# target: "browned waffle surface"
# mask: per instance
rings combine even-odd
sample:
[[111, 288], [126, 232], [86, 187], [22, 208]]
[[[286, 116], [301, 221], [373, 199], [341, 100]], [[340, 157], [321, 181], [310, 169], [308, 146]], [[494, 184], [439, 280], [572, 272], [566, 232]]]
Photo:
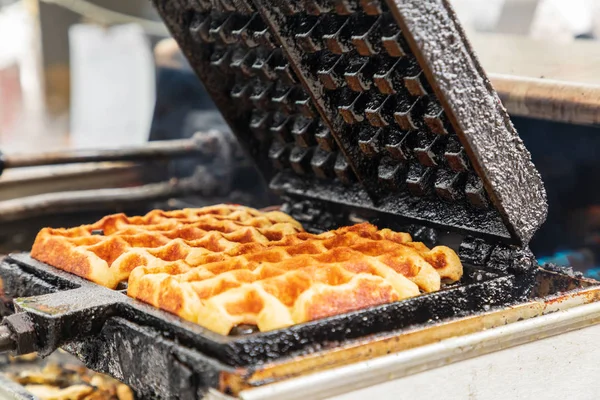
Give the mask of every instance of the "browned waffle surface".
[[235, 205], [219, 205], [197, 209], [189, 209], [174, 211], [166, 211], [154, 210], [144, 216], [128, 217], [122, 214], [108, 216], [93, 224], [69, 229], [59, 229], [45, 228], [38, 234], [31, 252], [32, 257], [55, 267], [75, 274], [107, 287], [114, 288], [122, 281], [126, 281], [130, 272], [134, 267], [145, 264], [137, 258], [145, 256], [165, 262], [171, 262], [185, 258], [185, 253], [191, 249], [202, 249], [207, 253], [224, 251], [242, 243], [266, 243], [303, 230], [299, 223], [287, 215], [278, 211], [262, 212], [251, 208]]
[[128, 282], [128, 295], [222, 334], [228, 334], [234, 326], [246, 324], [255, 325], [263, 332], [343, 313], [397, 301], [441, 289], [441, 281], [457, 281], [462, 275], [462, 265], [456, 253], [449, 248], [441, 246], [430, 249], [420, 242], [413, 242], [409, 234], [396, 232], [365, 223], [318, 234], [303, 233], [301, 225], [289, 216], [278, 211], [264, 212], [240, 206], [220, 205], [205, 208], [166, 212], [155, 210], [142, 217], [127, 217], [121, 214], [106, 217], [94, 224], [70, 229], [44, 229], [39, 233], [32, 251], [34, 258], [111, 288], [116, 288], [120, 281]]
[[431, 250], [421, 243], [412, 242], [411, 235], [378, 229], [371, 224], [365, 223], [316, 235], [301, 233], [287, 236], [278, 241], [244, 244], [217, 254], [189, 251], [185, 262], [155, 263], [134, 269], [129, 280], [128, 294], [134, 297], [219, 333], [228, 334], [234, 326], [245, 324], [256, 325], [262, 332], [399, 300], [440, 289], [442, 279], [454, 281], [462, 277], [462, 266], [458, 257], [451, 249], [441, 246]]

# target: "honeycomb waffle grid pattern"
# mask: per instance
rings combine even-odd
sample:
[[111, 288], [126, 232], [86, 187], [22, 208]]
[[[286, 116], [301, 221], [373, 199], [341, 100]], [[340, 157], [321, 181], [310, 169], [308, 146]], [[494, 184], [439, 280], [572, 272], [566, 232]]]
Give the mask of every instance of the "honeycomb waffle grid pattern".
[[450, 249], [440, 246], [431, 250], [421, 243], [413, 242], [409, 234], [396, 233], [386, 229], [379, 231], [372, 225], [365, 223], [316, 235], [304, 233], [287, 236], [281, 241], [241, 245], [219, 254], [188, 253], [185, 263], [140, 267], [133, 270], [129, 280], [128, 295], [180, 316], [221, 334], [228, 334], [233, 327], [242, 324], [257, 325], [261, 332], [415, 296], [422, 292], [432, 292], [440, 289], [441, 280], [457, 281], [462, 275], [462, 267], [457, 255]]
[[38, 234], [31, 253], [35, 259], [113, 289], [125, 280], [128, 284], [128, 295], [197, 323], [216, 332], [226, 334], [237, 324], [255, 324], [262, 330], [268, 330], [395, 301], [440, 289], [442, 280], [457, 281], [463, 275], [459, 257], [449, 248], [439, 246], [431, 250], [421, 243], [412, 241], [410, 234], [377, 229], [373, 224], [365, 223], [317, 234], [304, 233], [299, 223], [279, 211], [263, 212], [238, 205], [220, 205], [210, 207], [167, 212], [155, 210], [141, 217], [128, 217], [122, 214], [108, 216], [94, 224], [68, 229], [45, 228]]
[[299, 83], [286, 58], [271, 36], [261, 17], [248, 2], [240, 1], [232, 2], [222, 1], [218, 5], [199, 2], [195, 4], [195, 13], [190, 24], [189, 33], [196, 46], [204, 46], [210, 56], [209, 66], [219, 74], [226, 74], [232, 77], [233, 85], [227, 95], [237, 109], [248, 112], [238, 114], [249, 118], [240, 125], [248, 128], [253, 138], [268, 148], [268, 154], [261, 154], [260, 157], [268, 157], [275, 171], [290, 170], [301, 176], [315, 176], [322, 180], [336, 179], [348, 184], [354, 181], [353, 173], [345, 159], [339, 152], [331, 134], [318, 115], [309, 96]]
[[483, 184], [470, 165], [467, 155], [401, 31], [384, 2], [365, 0], [342, 0], [326, 1], [309, 0], [301, 2], [277, 2], [265, 7], [272, 10], [277, 6], [282, 18], [271, 18], [278, 32], [296, 53], [293, 57], [325, 103], [323, 110], [351, 159], [364, 175], [359, 178], [374, 192], [407, 192], [416, 197], [437, 197], [448, 202], [465, 202], [479, 209], [488, 209], [489, 203]]
[[207, 253], [221, 252], [233, 248], [242, 243], [266, 243], [303, 230], [300, 224], [285, 214], [277, 211], [264, 213], [247, 207], [231, 205], [221, 205], [209, 207], [166, 212], [155, 210], [142, 217], [128, 217], [122, 214], [108, 216], [93, 224], [69, 229], [43, 229], [37, 236], [32, 249], [31, 257], [113, 289], [121, 282], [127, 280], [131, 271], [139, 265], [164, 265], [179, 262], [191, 251]]

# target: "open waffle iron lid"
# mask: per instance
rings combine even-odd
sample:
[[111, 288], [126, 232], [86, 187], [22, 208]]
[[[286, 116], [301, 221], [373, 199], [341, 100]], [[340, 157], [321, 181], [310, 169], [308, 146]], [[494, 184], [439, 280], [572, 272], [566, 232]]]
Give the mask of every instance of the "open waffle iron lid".
[[473, 236], [525, 246], [545, 219], [547, 210], [544, 186], [527, 151], [465, 37], [448, 0], [178, 0], [153, 0], [157, 9], [234, 133], [246, 148], [274, 191], [297, 198], [319, 200], [376, 213], [382, 221], [391, 219], [464, 233]]

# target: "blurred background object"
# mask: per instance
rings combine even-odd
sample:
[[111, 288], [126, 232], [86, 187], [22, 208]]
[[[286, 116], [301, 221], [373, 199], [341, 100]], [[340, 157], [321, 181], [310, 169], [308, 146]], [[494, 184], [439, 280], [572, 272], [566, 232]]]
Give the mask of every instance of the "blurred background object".
[[3, 0], [0, 7], [0, 75], [0, 147], [6, 150], [22, 148], [24, 140], [20, 137], [23, 132], [36, 132], [40, 137], [47, 127], [46, 125], [43, 82], [43, 69], [41, 63], [41, 49], [39, 39], [39, 25], [34, 10], [25, 2]]
[[488, 32], [528, 36], [537, 39], [564, 42], [570, 42], [577, 38], [582, 38], [596, 37], [599, 27], [600, 3], [596, 0], [496, 0], [450, 0], [465, 27], [476, 32]]
[[154, 107], [156, 90], [153, 55], [141, 25], [128, 24], [111, 27], [105, 27], [86, 24], [76, 24], [69, 29], [71, 93], [70, 120], [70, 142], [74, 148], [95, 148], [99, 145], [117, 148], [129, 145], [139, 145], [147, 142]]
[[471, 0], [453, 0], [452, 3], [463, 25], [467, 29], [479, 32], [491, 32], [495, 30], [505, 5], [506, 0], [491, 0], [487, 1]]

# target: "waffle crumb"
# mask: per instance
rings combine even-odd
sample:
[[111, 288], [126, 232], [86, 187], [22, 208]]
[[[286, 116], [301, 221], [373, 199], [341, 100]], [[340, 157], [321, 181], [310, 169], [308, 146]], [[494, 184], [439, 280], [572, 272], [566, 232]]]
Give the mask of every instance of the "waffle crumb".
[[102, 374], [96, 373], [81, 366], [61, 365], [54, 363], [49, 363], [45, 367], [21, 371], [17, 374], [7, 374], [12, 380], [24, 386], [27, 391], [42, 400], [133, 400], [134, 396], [132, 391], [129, 387], [110, 377]]
[[33, 353], [16, 356], [8, 355], [8, 358], [10, 362], [17, 362], [15, 363], [24, 362], [31, 362], [37, 359], [38, 357], [37, 353]]

